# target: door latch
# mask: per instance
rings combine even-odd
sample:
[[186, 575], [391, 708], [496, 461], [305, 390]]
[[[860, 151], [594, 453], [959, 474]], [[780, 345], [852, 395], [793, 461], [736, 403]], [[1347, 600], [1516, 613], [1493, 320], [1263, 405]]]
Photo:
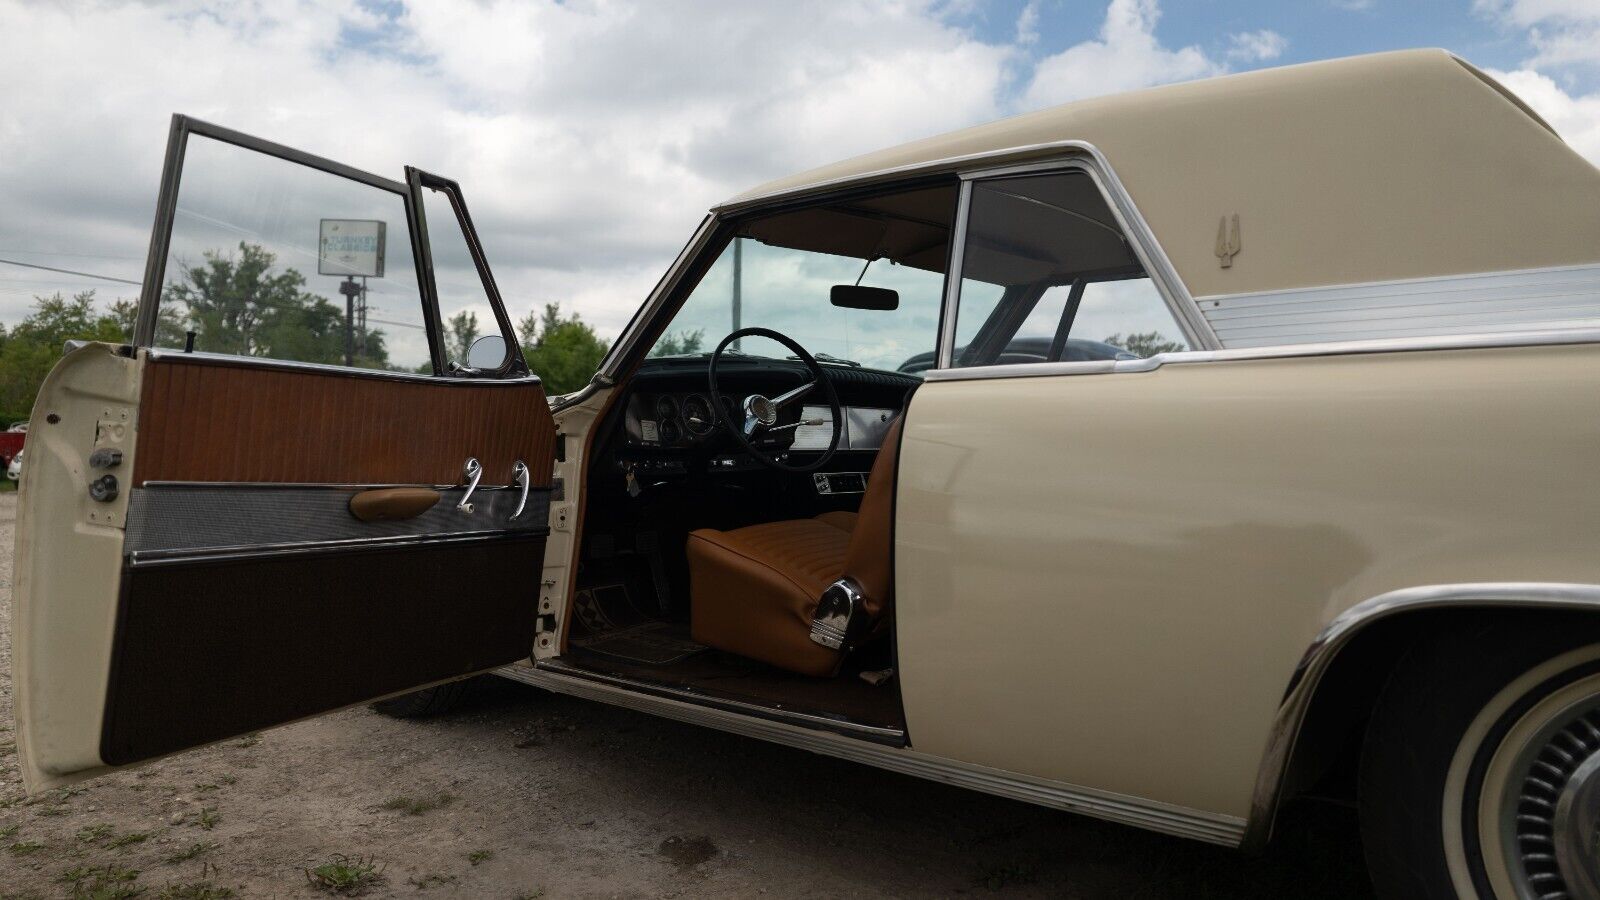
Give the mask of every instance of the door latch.
[[468, 459], [464, 464], [463, 476], [467, 483], [466, 492], [456, 506], [457, 511], [467, 514], [471, 514], [475, 508], [470, 499], [478, 486], [483, 474], [482, 466], [478, 459], [474, 457]]

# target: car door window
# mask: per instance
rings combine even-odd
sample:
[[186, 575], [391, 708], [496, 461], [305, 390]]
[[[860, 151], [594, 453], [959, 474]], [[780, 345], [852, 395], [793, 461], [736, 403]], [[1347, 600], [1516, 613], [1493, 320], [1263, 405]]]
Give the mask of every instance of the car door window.
[[972, 187], [956, 316], [955, 366], [996, 365], [1145, 357], [1156, 352], [1189, 349], [1182, 330], [1121, 231], [1095, 182], [1085, 171], [1074, 171], [1000, 178], [975, 183]]
[[[489, 293], [469, 247], [464, 227], [448, 188], [422, 183], [418, 191], [428, 232], [429, 253], [432, 263], [439, 318], [438, 326], [447, 366], [457, 368], [468, 366], [471, 347], [481, 337], [500, 333], [500, 329]], [[500, 368], [498, 362], [490, 368]]]

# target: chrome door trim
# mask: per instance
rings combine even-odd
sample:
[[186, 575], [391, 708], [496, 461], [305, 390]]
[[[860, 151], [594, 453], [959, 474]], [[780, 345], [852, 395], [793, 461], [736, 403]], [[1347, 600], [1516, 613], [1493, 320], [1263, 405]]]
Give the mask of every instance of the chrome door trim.
[[498, 668], [494, 674], [552, 691], [746, 736], [999, 796], [1228, 847], [1237, 847], [1245, 831], [1244, 819], [968, 764], [894, 747], [677, 700], [643, 694], [638, 691], [560, 674], [541, 667], [519, 664]]
[[1284, 345], [1268, 347], [1185, 351], [1158, 354], [1144, 359], [1038, 363], [927, 370], [923, 374], [925, 381], [957, 381], [985, 379], [1150, 372], [1167, 365], [1184, 365], [1201, 363], [1383, 353], [1549, 346], [1600, 343], [1600, 328], [1376, 339]]
[[1480, 608], [1484, 607], [1583, 610], [1600, 613], [1600, 584], [1523, 582], [1426, 585], [1402, 589], [1369, 598], [1344, 611], [1327, 624], [1306, 649], [1290, 680], [1271, 729], [1254, 790], [1248, 826], [1241, 845], [1248, 849], [1260, 849], [1270, 837], [1284, 782], [1302, 724], [1321, 679], [1339, 652], [1364, 628], [1391, 616], [1424, 608]]
[[308, 373], [432, 385], [517, 386], [543, 383], [537, 374], [529, 374], [507, 378], [485, 377], [464, 377], [348, 367], [341, 365], [295, 361], [201, 351], [187, 352], [180, 350], [149, 347], [140, 347], [138, 352], [145, 353], [148, 361], [155, 361], [288, 370]]
[[969, 218], [972, 188], [972, 182], [964, 180], [960, 184], [957, 209], [950, 236], [951, 250], [947, 267], [945, 291], [942, 303], [938, 341], [936, 349], [935, 369], [946, 369], [953, 365], [953, 356], [961, 283], [961, 273], [964, 262], [965, 237]]
[[127, 553], [127, 566], [132, 570], [206, 562], [232, 562], [290, 556], [313, 556], [363, 550], [414, 549], [445, 545], [528, 541], [548, 537], [549, 526], [537, 526], [515, 531], [496, 529], [371, 538], [361, 538], [265, 545], [241, 545], [192, 549], [137, 551]]

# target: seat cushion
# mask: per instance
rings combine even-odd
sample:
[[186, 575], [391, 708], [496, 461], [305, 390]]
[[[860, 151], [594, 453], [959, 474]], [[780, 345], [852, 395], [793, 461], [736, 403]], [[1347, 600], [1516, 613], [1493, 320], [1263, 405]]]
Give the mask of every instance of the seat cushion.
[[702, 529], [691, 532], [687, 544], [691, 581], [691, 633], [695, 641], [803, 674], [825, 676], [834, 673], [841, 655], [809, 640], [812, 615], [824, 590], [841, 576], [851, 534], [835, 520], [805, 519], [765, 523], [729, 531]]
[[840, 510], [821, 513], [814, 518], [818, 521], [834, 526], [848, 533], [853, 533], [859, 515], [853, 511]]

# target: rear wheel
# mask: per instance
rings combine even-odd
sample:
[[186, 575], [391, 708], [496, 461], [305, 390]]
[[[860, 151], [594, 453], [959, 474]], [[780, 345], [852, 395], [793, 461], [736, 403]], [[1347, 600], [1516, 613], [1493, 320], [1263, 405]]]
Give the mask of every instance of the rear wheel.
[[1365, 851], [1381, 896], [1497, 900], [1600, 900], [1600, 629], [1588, 623], [1583, 628], [1517, 629], [1487, 625], [1439, 638], [1415, 649], [1403, 660], [1378, 702], [1363, 751], [1360, 800]]

